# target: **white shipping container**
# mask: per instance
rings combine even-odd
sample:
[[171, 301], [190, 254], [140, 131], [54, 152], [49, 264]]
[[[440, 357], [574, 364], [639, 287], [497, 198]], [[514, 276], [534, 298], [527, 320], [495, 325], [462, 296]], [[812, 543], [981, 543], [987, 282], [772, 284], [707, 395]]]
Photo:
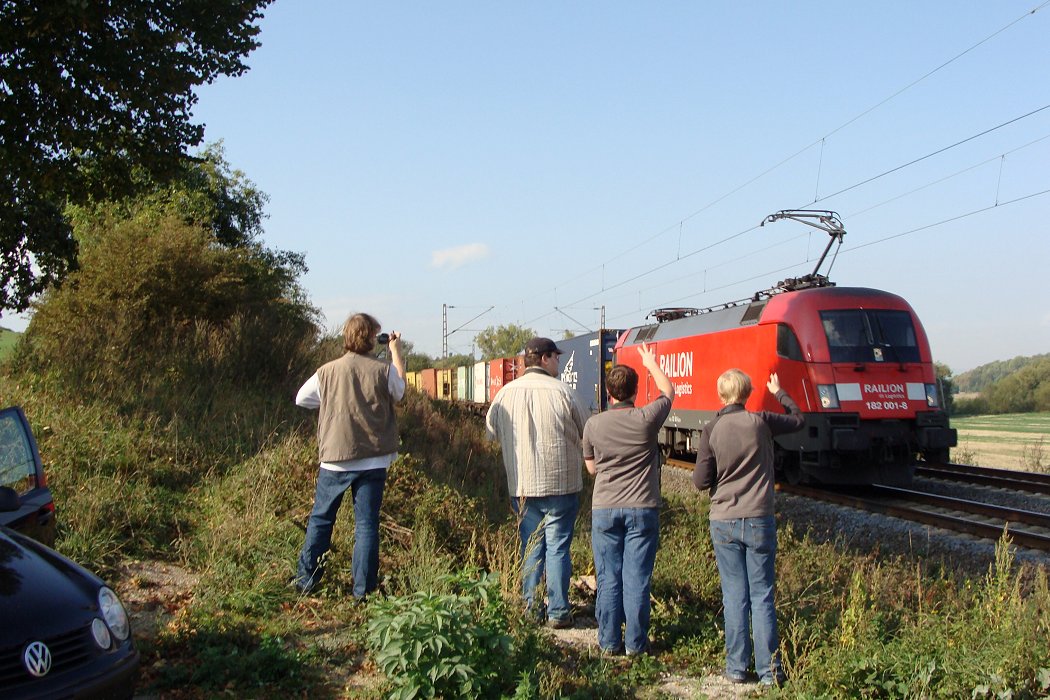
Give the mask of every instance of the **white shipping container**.
[[455, 399], [463, 401], [469, 401], [473, 386], [472, 371], [474, 366], [461, 366], [456, 369], [457, 374], [456, 389], [456, 394]]
[[487, 403], [489, 399], [488, 393], [489, 375], [487, 362], [482, 361], [477, 363], [473, 366], [473, 389], [470, 400], [479, 403]]

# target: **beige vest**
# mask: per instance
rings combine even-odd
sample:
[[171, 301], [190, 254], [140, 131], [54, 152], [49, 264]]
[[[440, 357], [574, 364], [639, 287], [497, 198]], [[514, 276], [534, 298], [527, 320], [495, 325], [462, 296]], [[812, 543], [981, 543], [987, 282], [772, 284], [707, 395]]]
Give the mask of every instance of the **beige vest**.
[[349, 352], [340, 358], [324, 365], [317, 371], [321, 401], [318, 423], [318, 444], [320, 461], [329, 463], [368, 458], [397, 452], [399, 443], [395, 411], [395, 402], [388, 389], [389, 365], [370, 357]]

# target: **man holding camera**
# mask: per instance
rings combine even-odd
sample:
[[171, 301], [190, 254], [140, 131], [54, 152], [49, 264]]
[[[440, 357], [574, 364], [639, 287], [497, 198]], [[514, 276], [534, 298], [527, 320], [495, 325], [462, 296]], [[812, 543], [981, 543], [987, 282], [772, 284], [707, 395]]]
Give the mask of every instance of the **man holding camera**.
[[[397, 456], [399, 438], [394, 406], [405, 394], [405, 369], [400, 333], [380, 334], [381, 327], [375, 317], [359, 312], [351, 316], [343, 326], [344, 356], [322, 366], [299, 390], [295, 402], [301, 407], [319, 410], [318, 429], [319, 469], [313, 510], [309, 518], [304, 545], [300, 554], [294, 584], [299, 593], [309, 594], [317, 587], [323, 574], [324, 557], [329, 549], [337, 512], [347, 490], [351, 491], [355, 518], [354, 547], [352, 558], [353, 596], [360, 600], [378, 587], [379, 543], [379, 513], [388, 468]], [[377, 342], [389, 342], [390, 364], [375, 358], [371, 354]]]

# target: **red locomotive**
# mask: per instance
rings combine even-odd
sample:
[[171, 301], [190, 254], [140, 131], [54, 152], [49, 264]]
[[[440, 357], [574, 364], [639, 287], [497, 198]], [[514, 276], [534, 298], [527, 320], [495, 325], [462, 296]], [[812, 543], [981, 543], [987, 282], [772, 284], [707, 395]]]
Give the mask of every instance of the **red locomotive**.
[[[777, 438], [777, 472], [791, 483], [810, 481], [831, 484], [908, 483], [918, 457], [933, 462], [947, 461], [949, 448], [957, 445], [956, 431], [947, 425], [926, 333], [910, 305], [897, 295], [873, 289], [837, 287], [815, 271], [812, 275], [786, 281], [747, 300], [711, 309], [667, 309], [655, 311], [656, 323], [626, 330], [616, 345], [616, 363], [630, 365], [646, 378], [636, 350], [643, 341], [654, 347], [662, 367], [675, 385], [676, 400], [660, 437], [666, 454], [694, 454], [701, 431], [721, 407], [715, 386], [718, 375], [735, 366], [750, 375], [756, 387], [746, 407], [751, 410], [783, 410], [763, 387], [771, 371], [778, 373], [782, 387], [797, 401], [807, 420], [803, 431]], [[844, 231], [834, 212], [791, 212], [773, 214], [767, 221], [790, 217], [825, 230], [841, 243]], [[636, 405], [643, 405], [657, 394], [650, 380], [641, 384]]]

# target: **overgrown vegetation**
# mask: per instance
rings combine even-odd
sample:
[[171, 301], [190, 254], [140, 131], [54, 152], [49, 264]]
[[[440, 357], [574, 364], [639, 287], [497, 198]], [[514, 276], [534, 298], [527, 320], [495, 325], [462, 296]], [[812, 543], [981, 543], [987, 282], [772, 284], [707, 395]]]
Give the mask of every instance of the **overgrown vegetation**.
[[[410, 609], [468, 625], [485, 624], [431, 652], [427, 662], [454, 669], [454, 651], [476, 636], [512, 648], [502, 667], [510, 672], [491, 685], [482, 659], [467, 659], [479, 688], [517, 697], [636, 697], [665, 671], [695, 677], [717, 672], [722, 658], [719, 584], [707, 536], [707, 501], [693, 494], [668, 494], [654, 584], [654, 657], [641, 662], [610, 660], [583, 649], [558, 649], [541, 631], [520, 618], [513, 525], [506, 514], [502, 468], [491, 447], [482, 441], [477, 419], [413, 395], [402, 414], [406, 455], [393, 467], [383, 511], [382, 595], [372, 606], [356, 607], [348, 602], [351, 517], [337, 527], [329, 573], [320, 598], [298, 598], [287, 585], [311, 501], [315, 456], [311, 427], [248, 412], [230, 415], [226, 453], [182, 446], [207, 443], [154, 422], [121, 418], [100, 404], [75, 404], [7, 378], [3, 394], [25, 404], [38, 432], [60, 506], [60, 549], [113, 577], [119, 560], [149, 557], [178, 562], [200, 574], [194, 593], [152, 642], [140, 643], [147, 658], [147, 682], [167, 694], [195, 697], [220, 692], [261, 697], [276, 693], [379, 698], [410, 685], [402, 658], [383, 679], [377, 644], [368, 644], [368, 624], [376, 630]], [[781, 695], [820, 697], [961, 697], [1039, 697], [1046, 689], [1050, 599], [1044, 573], [1012, 568], [1005, 543], [996, 567], [983, 580], [959, 581], [930, 562], [852, 554], [783, 527], [780, 539], [779, 595], [785, 658], [792, 681]], [[581, 571], [588, 563], [586, 513], [582, 516], [574, 560]], [[371, 677], [373, 684], [348, 690], [339, 680], [349, 673]], [[491, 572], [479, 594], [469, 572]], [[269, 416], [290, 415], [273, 403]]]

